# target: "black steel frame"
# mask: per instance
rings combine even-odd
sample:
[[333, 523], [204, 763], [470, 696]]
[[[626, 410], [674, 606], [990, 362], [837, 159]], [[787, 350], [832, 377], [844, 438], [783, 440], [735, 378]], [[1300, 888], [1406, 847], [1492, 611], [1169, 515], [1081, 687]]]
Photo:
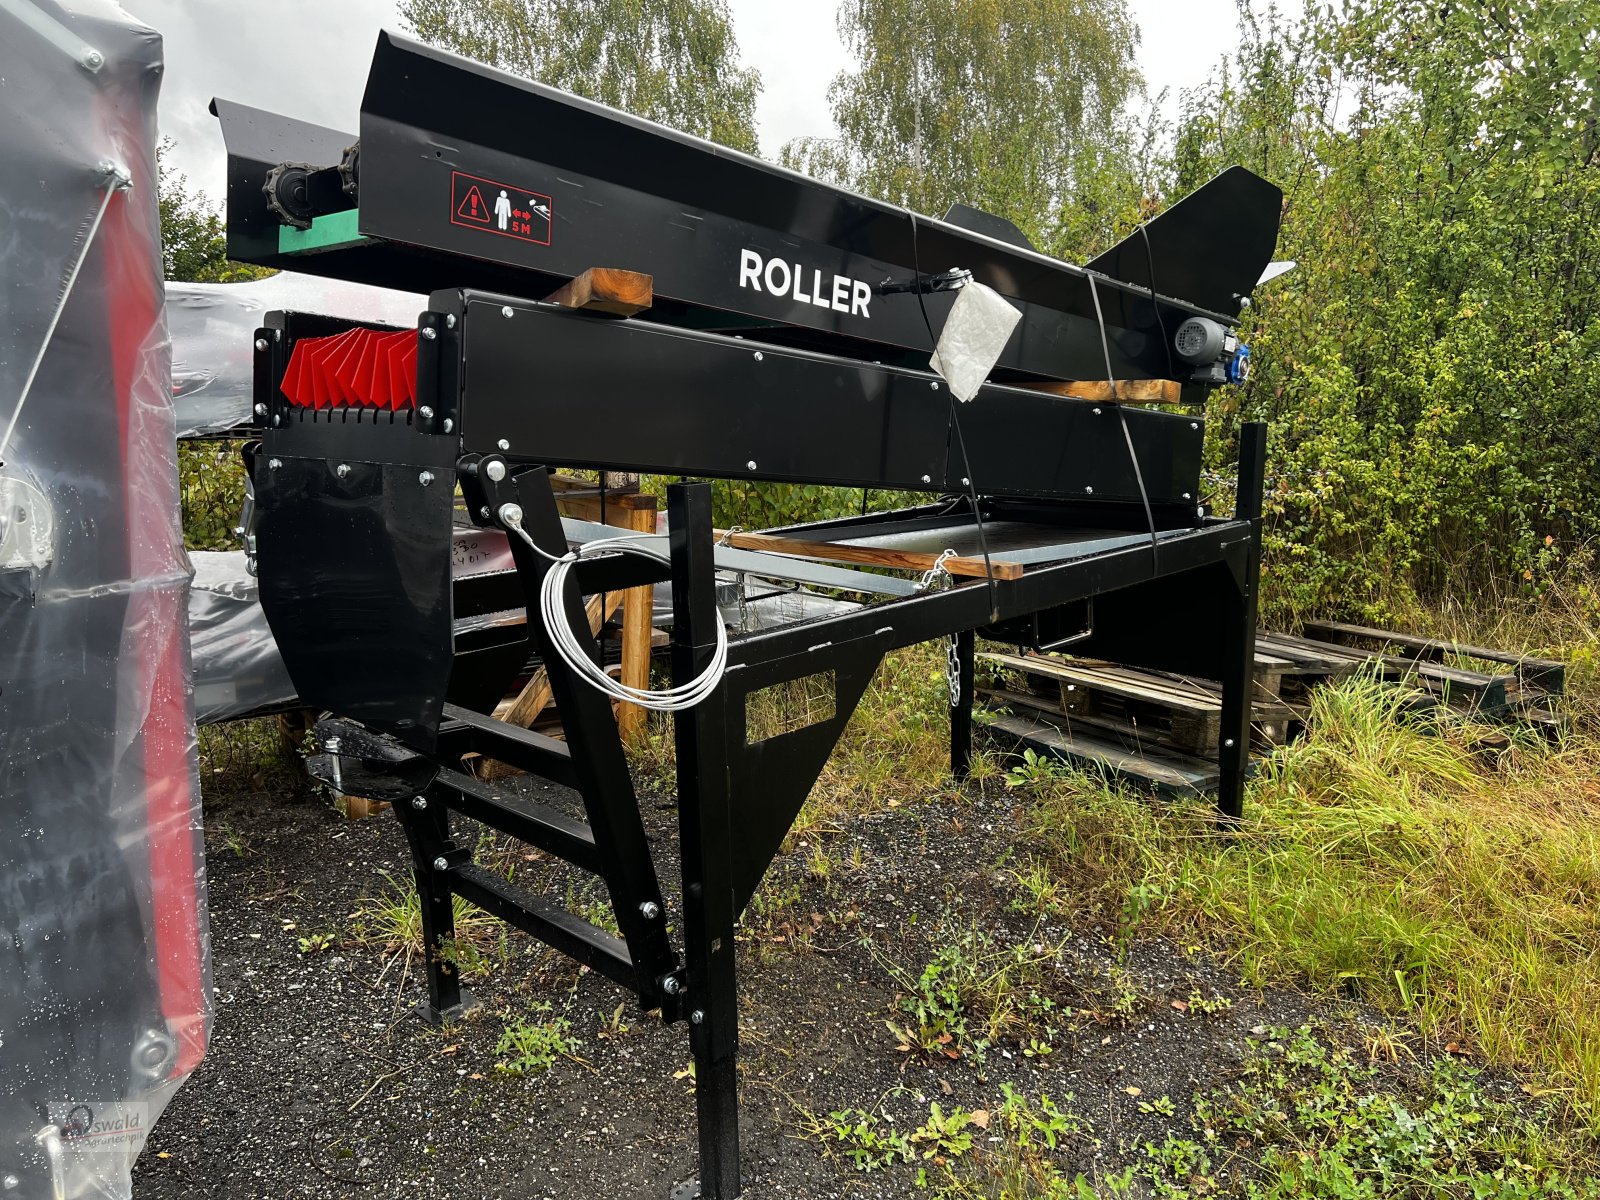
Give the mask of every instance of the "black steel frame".
[[[682, 886], [677, 946], [610, 703], [561, 660], [535, 608], [550, 560], [568, 549], [548, 471], [524, 447], [554, 445], [551, 462], [601, 463], [616, 424], [564, 414], [562, 402], [582, 393], [581, 365], [652, 380], [656, 400], [691, 415], [696, 401], [742, 393], [755, 366], [772, 372], [764, 429], [729, 412], [729, 426], [666, 428], [628, 464], [663, 470], [886, 486], [910, 482], [931, 491], [958, 482], [943, 449], [900, 461], [922, 422], [942, 432], [949, 404], [930, 403], [929, 374], [711, 335], [574, 316], [523, 300], [450, 291], [421, 316], [418, 407], [412, 414], [290, 410], [277, 386], [296, 338], [327, 335], [348, 323], [273, 313], [258, 340], [258, 398], [270, 411], [265, 443], [253, 453], [264, 604], [302, 696], [339, 714], [321, 730], [331, 754], [316, 769], [347, 792], [393, 799], [411, 849], [428, 951], [426, 1018], [447, 1022], [466, 1004], [450, 955], [453, 896], [461, 896], [625, 987], [668, 1022], [687, 1021], [695, 1061], [702, 1196], [727, 1200], [739, 1194], [735, 926], [886, 652], [953, 634], [961, 682], [949, 725], [952, 773], [964, 777], [972, 754], [974, 641], [980, 635], [1039, 647], [1060, 643], [1125, 662], [1222, 680], [1219, 811], [1224, 824], [1241, 817], [1247, 760], [1265, 444], [1264, 426], [1243, 426], [1237, 510], [1231, 519], [1204, 516], [1184, 489], [1198, 486], [1198, 419], [985, 389], [969, 411], [985, 520], [1021, 522], [1064, 544], [1117, 530], [1151, 537], [1030, 567], [1012, 581], [969, 581], [734, 639], [722, 684], [704, 703], [675, 717]], [[709, 484], [669, 487], [670, 564], [619, 554], [586, 559], [567, 578], [566, 620], [585, 630], [584, 595], [670, 580], [674, 605], [672, 672], [683, 683], [708, 663], [718, 636]], [[619, 937], [475, 863], [451, 821], [465, 818], [502, 831], [600, 878], [610, 892]], [[517, 579], [453, 587], [449, 575], [452, 475], [475, 522], [507, 531]], [[833, 715], [811, 725], [751, 742], [746, 700], [760, 689], [821, 674], [832, 677]], [[483, 715], [530, 652], [543, 659], [563, 722], [564, 742]], [[496, 759], [576, 790], [584, 821], [465, 773], [466, 754]], [[816, 539], [923, 528], [941, 505], [796, 527], [786, 532]], [[452, 617], [511, 604], [532, 607], [507, 643], [453, 640]], [[999, 442], [1005, 428], [1026, 429], [1048, 452], [1021, 455], [1008, 475]], [[1120, 428], [1124, 418], [1144, 460], [1149, 510], [1140, 502]], [[837, 452], [852, 417], [871, 450], [854, 468]], [[760, 437], [766, 463], [740, 469], [749, 437]], [[514, 504], [538, 554], [501, 517]], [[1036, 438], [1038, 421], [1063, 423], [1057, 436]], [[1027, 403], [1034, 423], [1023, 424], [1008, 406]]]
[[[974, 645], [978, 632], [1012, 634], [1018, 621], [1066, 609], [1079, 618], [1078, 600], [1109, 597], [1096, 611], [1131, 613], [1130, 622], [1098, 622], [1082, 643], [1089, 651], [1115, 647], [1127, 660], [1211, 673], [1224, 683], [1219, 814], [1225, 824], [1240, 818], [1246, 770], [1265, 436], [1263, 425], [1243, 427], [1238, 511], [1161, 542], [1159, 556], [1144, 544], [1035, 570], [993, 589], [978, 580], [732, 641], [725, 681], [707, 701], [675, 717], [681, 862], [681, 955], [667, 936], [667, 911], [608, 700], [575, 678], [531, 612], [527, 631], [545, 662], [563, 719], [564, 743], [452, 705], [446, 708], [432, 754], [399, 751], [403, 760], [432, 762], [432, 781], [395, 807], [411, 847], [428, 949], [426, 1017], [444, 1022], [463, 1010], [464, 998], [446, 947], [452, 934], [452, 897], [460, 895], [632, 991], [667, 1022], [687, 1021], [695, 1065], [702, 1197], [727, 1200], [740, 1194], [737, 1052], [736, 924], [885, 653], [953, 633], [957, 637], [961, 687], [950, 716], [951, 771], [964, 777], [971, 755]], [[671, 569], [630, 557], [602, 580], [611, 587], [670, 578], [675, 614], [671, 653], [673, 677], [681, 683], [705, 668], [717, 639], [709, 485], [677, 483], [668, 489]], [[601, 878], [610, 891], [621, 936], [611, 935], [475, 864], [452, 834], [451, 816], [465, 817], [511, 834]], [[504, 504], [515, 503], [534, 542], [551, 555], [566, 550], [555, 499], [543, 468], [469, 453], [457, 465], [468, 505], [492, 525]], [[828, 720], [752, 744], [747, 738], [746, 700], [762, 687], [824, 673], [834, 676], [836, 704]], [[462, 754], [492, 757], [578, 790], [588, 818], [582, 823], [460, 771]], [[1174, 657], [1159, 639], [1133, 647], [1125, 633], [1185, 597], [1192, 613], [1196, 594], [1216, 602], [1199, 615], [1216, 622], [1214, 639], [1188, 639], [1190, 653]], [[536, 596], [549, 562], [512, 536], [525, 596]], [[569, 582], [565, 607], [580, 629], [583, 590], [601, 579]]]

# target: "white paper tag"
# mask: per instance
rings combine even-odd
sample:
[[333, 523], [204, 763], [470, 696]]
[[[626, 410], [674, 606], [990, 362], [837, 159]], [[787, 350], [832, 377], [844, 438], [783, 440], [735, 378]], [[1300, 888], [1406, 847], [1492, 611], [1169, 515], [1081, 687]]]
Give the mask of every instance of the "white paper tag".
[[958, 401], [967, 402], [976, 394], [997, 362], [1022, 314], [1019, 310], [992, 289], [980, 283], [970, 281], [959, 293], [951, 309], [930, 362], [931, 368], [944, 378]]

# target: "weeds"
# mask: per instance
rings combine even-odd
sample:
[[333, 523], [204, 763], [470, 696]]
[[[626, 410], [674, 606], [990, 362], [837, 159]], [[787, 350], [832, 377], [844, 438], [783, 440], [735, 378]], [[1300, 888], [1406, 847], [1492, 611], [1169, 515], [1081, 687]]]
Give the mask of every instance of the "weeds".
[[[494, 1054], [503, 1056], [494, 1068], [502, 1074], [520, 1077], [549, 1070], [558, 1058], [571, 1056], [578, 1043], [571, 1035], [571, 1023], [565, 1016], [553, 1016], [546, 1020], [529, 1022], [520, 1018], [506, 1023], [496, 1044]], [[541, 1015], [552, 1012], [549, 1003], [534, 1005], [534, 1011]]]
[[[843, 1151], [861, 1172], [904, 1171], [906, 1193], [925, 1192], [936, 1200], [1093, 1200], [1136, 1195], [1171, 1200], [1210, 1196], [1258, 1200], [1356, 1200], [1424, 1200], [1531, 1200], [1535, 1196], [1588, 1200], [1600, 1197], [1600, 1185], [1569, 1166], [1540, 1158], [1538, 1118], [1491, 1094], [1480, 1072], [1447, 1057], [1399, 1076], [1362, 1064], [1308, 1027], [1267, 1029], [1247, 1042], [1246, 1058], [1235, 1080], [1196, 1095], [1185, 1105], [1167, 1096], [1139, 1102], [1136, 1108], [1170, 1126], [1160, 1137], [1111, 1142], [1071, 1108], [1072, 1097], [1030, 1096], [1004, 1083], [993, 1110], [929, 1107], [915, 1131], [901, 1134], [890, 1117], [847, 1108], [811, 1124], [811, 1133]], [[1072, 1165], [1091, 1151], [1099, 1164], [1093, 1175], [1080, 1174]]]
[[1064, 1015], [1049, 993], [1046, 967], [1054, 958], [1055, 950], [1029, 941], [1015, 946], [998, 945], [980, 929], [967, 927], [937, 949], [918, 975], [894, 963], [882, 960], [902, 992], [898, 1004], [901, 1020], [887, 1022], [903, 1050], [915, 1049], [954, 1060], [967, 1056], [981, 1063], [989, 1049], [1003, 1037], [1014, 1041], [1034, 1058], [1049, 1055], [1058, 1019]]
[[1495, 1063], [1532, 1068], [1567, 1092], [1570, 1116], [1600, 1131], [1600, 960], [1590, 951], [1600, 933], [1600, 792], [1592, 776], [1600, 750], [1579, 735], [1539, 755], [1512, 755], [1497, 767], [1484, 766], [1451, 731], [1428, 732], [1409, 720], [1393, 690], [1358, 679], [1314, 692], [1307, 737], [1266, 761], [1248, 799], [1246, 825], [1235, 838], [1219, 837], [1205, 804], [1161, 809], [1079, 774], [1064, 774], [1032, 788], [1035, 849], [1084, 905], [1117, 915], [1119, 930], [1132, 925], [1177, 928], [1231, 956], [1248, 984], [1295, 984], [1357, 998], [1416, 1021], [1430, 1037], [1458, 1042]]

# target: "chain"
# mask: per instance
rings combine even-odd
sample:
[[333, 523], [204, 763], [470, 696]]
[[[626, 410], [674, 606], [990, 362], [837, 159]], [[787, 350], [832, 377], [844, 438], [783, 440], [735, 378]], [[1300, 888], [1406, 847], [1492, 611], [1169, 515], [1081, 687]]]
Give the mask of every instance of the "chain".
[[922, 576], [916, 589], [920, 592], [940, 589], [953, 579], [945, 564], [957, 556], [953, 549], [944, 549], [930, 568]]
[[[957, 637], [953, 633], [946, 636], [946, 681], [950, 708], [955, 709], [961, 702], [961, 668]], [[948, 548], [942, 551], [931, 567], [922, 576], [918, 587], [919, 591], [937, 590], [950, 584], [954, 580], [945, 563], [957, 556], [955, 551]]]
[[946, 680], [949, 697], [949, 708], [956, 709], [961, 702], [961, 667], [957, 635], [952, 633], [946, 636]]

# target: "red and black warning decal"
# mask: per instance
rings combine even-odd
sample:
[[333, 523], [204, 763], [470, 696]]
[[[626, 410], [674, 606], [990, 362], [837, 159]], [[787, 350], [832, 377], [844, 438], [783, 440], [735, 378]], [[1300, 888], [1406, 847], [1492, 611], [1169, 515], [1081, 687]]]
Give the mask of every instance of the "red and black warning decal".
[[502, 182], [457, 171], [452, 173], [452, 192], [450, 202], [450, 222], [454, 224], [541, 245], [549, 245], [551, 240], [553, 202], [550, 196]]

